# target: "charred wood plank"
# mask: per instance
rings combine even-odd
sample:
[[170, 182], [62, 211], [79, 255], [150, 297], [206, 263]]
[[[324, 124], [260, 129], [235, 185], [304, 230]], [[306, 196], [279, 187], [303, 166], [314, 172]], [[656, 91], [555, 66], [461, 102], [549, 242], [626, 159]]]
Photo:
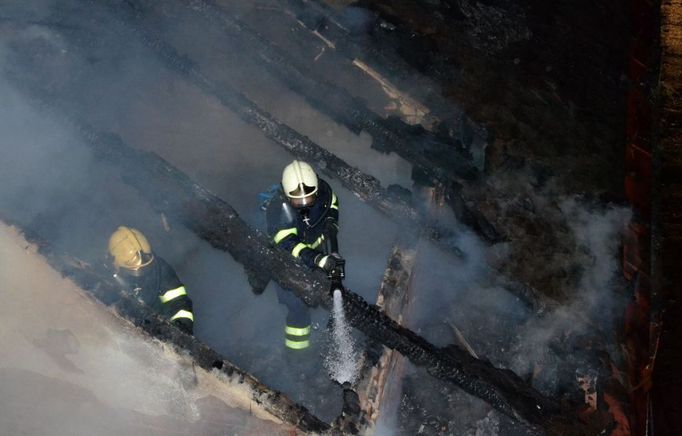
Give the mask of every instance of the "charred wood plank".
[[108, 0], [106, 6], [114, 13], [113, 17], [133, 35], [137, 37], [147, 48], [154, 52], [161, 63], [167, 68], [183, 77], [207, 95], [215, 97], [225, 107], [236, 114], [244, 121], [256, 127], [268, 138], [281, 146], [298, 158], [308, 161], [324, 173], [336, 178], [362, 201], [374, 207], [387, 216], [407, 228], [421, 229], [420, 235], [431, 239], [444, 249], [460, 256], [462, 252], [445, 241], [454, 235], [452, 231], [439, 224], [429, 220], [406, 200], [398, 195], [394, 195], [381, 186], [379, 180], [358, 170], [289, 126], [277, 120], [259, 107], [245, 95], [223, 83], [219, 85], [204, 75], [196, 64], [185, 55], [181, 55], [175, 48], [146, 31], [141, 24], [142, 15], [134, 0], [123, 2]]
[[288, 13], [296, 19], [297, 23], [308, 31], [312, 38], [318, 38], [326, 42], [336, 56], [338, 62], [347, 62], [360, 68], [359, 61], [377, 71], [384, 77], [389, 77], [403, 89], [418, 89], [425, 94], [422, 98], [427, 107], [434, 113], [436, 120], [442, 122], [444, 113], [451, 111], [452, 103], [446, 100], [439, 91], [439, 87], [407, 62], [396, 52], [395, 48], [374, 37], [369, 38], [364, 34], [357, 40], [352, 33], [343, 22], [336, 10], [322, 2], [314, 0], [284, 0], [289, 9]]
[[304, 97], [316, 109], [342, 124], [358, 135], [363, 129], [373, 137], [372, 146], [378, 150], [395, 152], [410, 162], [433, 173], [436, 178], [447, 180], [472, 180], [477, 176], [477, 172], [471, 162], [471, 157], [464, 149], [422, 128], [409, 126], [398, 120], [388, 120], [370, 110], [362, 100], [353, 96], [349, 92], [312, 72], [310, 68], [299, 64], [297, 61], [244, 24], [233, 18], [211, 0], [181, 0], [188, 10], [198, 13], [206, 20], [226, 32], [230, 37], [232, 46], [254, 54], [261, 64], [293, 90]]
[[470, 227], [487, 241], [493, 243], [502, 240], [501, 235], [483, 215], [466, 204], [460, 194], [461, 186], [477, 178], [478, 172], [472, 164], [470, 154], [462, 147], [457, 147], [421, 127], [408, 126], [397, 120], [387, 120], [369, 109], [362, 100], [353, 96], [347, 91], [317, 75], [243, 23], [228, 14], [211, 0], [180, 0], [189, 10], [200, 14], [207, 21], [217, 26], [230, 36], [232, 46], [253, 53], [265, 68], [293, 90], [304, 97], [316, 109], [342, 124], [358, 135], [363, 130], [372, 135], [374, 148], [384, 151], [395, 152], [438, 183], [448, 187], [448, 204], [461, 222]]
[[[124, 182], [135, 188], [158, 211], [183, 224], [216, 248], [230, 253], [234, 259], [253, 271], [270, 276], [284, 288], [292, 291], [310, 306], [321, 306], [329, 310], [332, 306], [329, 280], [320, 270], [311, 271], [287, 253], [271, 246], [268, 238], [248, 226], [232, 207], [155, 154], [134, 149], [126, 144], [115, 134], [99, 132], [72, 117], [68, 118], [56, 99], [51, 100], [34, 89], [19, 88], [39, 101], [43, 109], [70, 125], [92, 149], [94, 156], [118, 170]], [[426, 368], [433, 376], [455, 384], [467, 392], [482, 399], [501, 412], [533, 427], [540, 427], [551, 435], [585, 434], [576, 417], [556, 401], [542, 395], [510, 370], [495, 368], [490, 362], [476, 359], [456, 347], [438, 348], [415, 333], [401, 326], [376, 307], [367, 303], [358, 295], [349, 290], [344, 293], [343, 304], [348, 322], [370, 338], [401, 353], [415, 364]]]
[[[350, 64], [378, 83], [386, 94], [397, 102], [398, 106], [414, 107], [418, 111], [426, 111], [428, 115], [428, 123], [421, 122], [429, 131], [436, 132], [434, 138], [441, 138], [448, 142], [455, 142], [471, 156], [475, 154], [475, 166], [481, 171], [485, 160], [483, 156], [485, 148], [492, 140], [486, 128], [473, 120], [449, 98], [445, 98], [441, 86], [425, 75], [424, 69], [417, 68], [406, 58], [421, 57], [418, 49], [413, 49], [411, 53], [398, 52], [396, 42], [384, 36], [400, 32], [391, 24], [382, 19], [372, 24], [373, 28], [371, 32], [357, 34], [349, 29], [348, 22], [338, 10], [319, 0], [284, 0], [290, 6], [287, 11], [308, 34], [310, 39], [318, 38], [325, 42], [330, 49], [327, 56], [333, 56], [335, 61], [341, 64]], [[437, 142], [425, 146], [432, 151], [427, 158], [435, 168], [448, 150], [440, 147]], [[364, 7], [360, 1], [350, 6]], [[408, 94], [419, 94], [416, 100]], [[409, 128], [403, 124], [403, 129], [409, 133]], [[417, 163], [406, 156], [402, 157]], [[394, 150], [400, 154], [401, 150]]]
[[131, 322], [152, 337], [171, 344], [187, 353], [196, 365], [207, 371], [219, 371], [225, 378], [228, 385], [246, 385], [251, 393], [251, 401], [257, 403], [273, 416], [307, 433], [318, 434], [329, 430], [331, 426], [313, 415], [304, 407], [297, 404], [280, 392], [271, 389], [193, 336], [184, 333], [146, 305], [121, 290], [109, 271], [100, 266], [93, 266], [60, 250], [56, 250], [50, 241], [30, 225], [9, 221], [1, 216], [3, 221], [19, 228], [27, 241], [35, 245], [39, 254], [45, 257], [50, 266], [101, 302], [113, 308], [118, 315]]
[[[292, 290], [309, 305], [330, 308], [329, 282], [322, 272], [309, 270], [285, 253], [271, 247], [268, 239], [253, 230], [241, 219], [233, 208], [156, 155], [137, 150], [127, 145], [116, 135], [102, 133], [73, 118], [67, 118], [65, 107], [57, 98], [51, 97], [38, 86], [22, 86], [22, 81], [14, 81], [20, 89], [42, 102], [45, 109], [63, 120], [82, 136], [98, 158], [114, 166], [124, 181], [134, 187], [159, 211], [180, 222], [217, 248], [228, 252], [244, 266], [261, 274], [272, 276], [283, 288]], [[512, 372], [495, 368], [488, 361], [480, 361], [457, 349], [442, 349], [434, 346], [416, 334], [400, 326], [375, 307], [368, 304], [349, 290], [345, 293], [344, 306], [349, 323], [377, 341], [400, 352], [418, 365], [424, 366], [434, 376], [454, 383], [468, 392], [485, 400], [498, 410], [524, 422], [544, 428], [551, 434], [580, 434], [579, 427], [569, 413], [556, 402], [541, 395]]]

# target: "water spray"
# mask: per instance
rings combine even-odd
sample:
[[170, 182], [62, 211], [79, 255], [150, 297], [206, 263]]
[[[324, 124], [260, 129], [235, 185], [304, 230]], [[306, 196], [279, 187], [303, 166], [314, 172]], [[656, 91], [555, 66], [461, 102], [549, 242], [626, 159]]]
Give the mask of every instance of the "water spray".
[[358, 373], [358, 356], [357, 349], [354, 342], [350, 326], [346, 322], [343, 304], [343, 294], [341, 289], [335, 289], [333, 292], [333, 309], [332, 346], [325, 360], [325, 366], [329, 371], [332, 378], [340, 384], [348, 383], [352, 383], [356, 380]]
[[353, 340], [351, 329], [346, 320], [343, 304], [343, 286], [342, 281], [345, 276], [345, 261], [339, 257], [336, 266], [329, 273], [329, 277], [331, 281], [330, 291], [333, 299], [331, 344], [329, 352], [324, 361], [325, 366], [328, 370], [332, 379], [343, 385], [347, 383], [353, 384], [358, 375], [359, 362], [357, 350]]

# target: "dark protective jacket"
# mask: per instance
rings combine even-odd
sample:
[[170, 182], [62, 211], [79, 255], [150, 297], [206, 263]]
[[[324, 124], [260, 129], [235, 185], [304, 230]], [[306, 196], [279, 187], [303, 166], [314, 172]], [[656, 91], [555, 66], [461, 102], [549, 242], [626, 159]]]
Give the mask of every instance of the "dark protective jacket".
[[192, 301], [187, 293], [187, 291], [174, 270], [167, 262], [160, 257], [156, 257], [153, 263], [143, 270], [140, 276], [133, 276], [121, 273], [117, 274], [118, 278], [130, 292], [148, 306], [153, 308], [159, 313], [186, 332], [192, 335], [194, 318], [192, 308]]
[[268, 233], [273, 239], [276, 245], [287, 251], [311, 268], [315, 267], [315, 257], [319, 254], [328, 254], [338, 250], [336, 236], [338, 228], [338, 199], [327, 182], [318, 178], [318, 193], [314, 204], [308, 208], [297, 209], [290, 205], [281, 189], [267, 206], [266, 215]]

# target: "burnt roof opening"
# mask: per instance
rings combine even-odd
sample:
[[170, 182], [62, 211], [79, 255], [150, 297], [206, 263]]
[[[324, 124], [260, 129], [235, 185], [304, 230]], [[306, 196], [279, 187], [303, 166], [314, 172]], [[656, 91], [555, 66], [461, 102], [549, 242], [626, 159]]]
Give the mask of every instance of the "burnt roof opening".
[[[626, 351], [633, 300], [646, 311], [641, 286], [649, 257], [637, 250], [635, 274], [621, 263], [633, 250], [620, 239], [636, 223], [651, 232], [650, 194], [629, 187], [651, 176], [651, 155], [656, 153], [650, 106], [656, 104], [657, 48], [644, 49], [639, 36], [658, 33], [655, 12], [647, 20], [618, 1], [542, 1], [265, 0], [257, 2], [218, 0], [42, 0], [23, 4], [0, 4], [0, 138], [0, 219], [18, 228], [53, 268], [137, 327], [148, 341], [161, 341], [214, 377], [248, 385], [250, 400], [262, 404], [269, 419], [304, 432], [415, 434], [592, 434], [641, 429], [640, 408], [629, 369], [636, 360]], [[335, 311], [328, 278], [321, 271], [307, 269], [268, 237], [259, 198], [280, 179], [282, 168], [294, 158], [309, 162], [339, 200], [339, 251], [346, 261], [345, 292]], [[184, 334], [116, 285], [105, 255], [108, 237], [120, 224], [142, 229], [157, 254], [173, 266], [194, 302], [194, 336]], [[296, 355], [284, 347], [287, 310], [278, 296], [284, 291], [310, 308], [310, 349]], [[335, 340], [341, 310], [360, 359], [346, 359], [352, 382], [342, 385], [330, 375], [329, 359], [339, 351]], [[181, 380], [189, 410], [207, 413], [206, 393]], [[220, 434], [236, 423], [217, 420], [215, 425], [188, 427], [196, 434]], [[85, 332], [51, 333], [70, 346]], [[646, 68], [635, 78], [634, 55]], [[11, 420], [12, 428], [29, 428], [19, 419]], [[136, 414], [147, 406], [130, 403]], [[24, 395], [19, 387], [9, 398]]]

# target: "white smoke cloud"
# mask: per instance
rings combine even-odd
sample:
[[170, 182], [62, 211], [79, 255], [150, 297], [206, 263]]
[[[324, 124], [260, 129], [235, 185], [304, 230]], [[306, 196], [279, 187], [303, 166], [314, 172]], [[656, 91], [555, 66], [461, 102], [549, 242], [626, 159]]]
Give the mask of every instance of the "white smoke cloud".
[[569, 301], [548, 313], [530, 320], [519, 333], [514, 349], [516, 354], [510, 366], [518, 373], [525, 374], [539, 371], [540, 384], [550, 391], [555, 387], [556, 378], [553, 372], [565, 356], [558, 355], [555, 347], [568, 335], [578, 335], [589, 334], [603, 338], [603, 346], [608, 350], [615, 348], [614, 320], [623, 310], [626, 299], [619, 291], [619, 267], [618, 250], [621, 240], [621, 232], [631, 216], [630, 210], [622, 207], [593, 205], [575, 197], [564, 200], [560, 205], [577, 243], [577, 251], [567, 258], [567, 262], [578, 262], [579, 267], [575, 273], [580, 275]]

